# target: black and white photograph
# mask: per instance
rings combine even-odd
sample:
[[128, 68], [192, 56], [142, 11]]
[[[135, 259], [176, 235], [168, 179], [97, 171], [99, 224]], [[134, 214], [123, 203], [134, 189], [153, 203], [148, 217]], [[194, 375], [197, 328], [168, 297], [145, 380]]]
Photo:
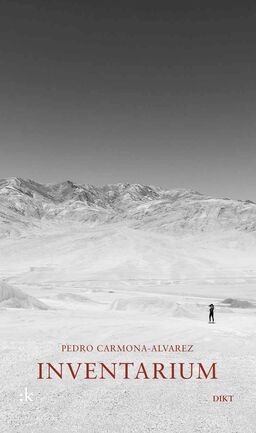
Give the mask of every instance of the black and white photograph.
[[256, 3], [248, 1], [174, 1], [20, 0], [1, 0], [0, 5], [0, 387], [0, 433], [254, 433], [256, 429], [256, 122]]

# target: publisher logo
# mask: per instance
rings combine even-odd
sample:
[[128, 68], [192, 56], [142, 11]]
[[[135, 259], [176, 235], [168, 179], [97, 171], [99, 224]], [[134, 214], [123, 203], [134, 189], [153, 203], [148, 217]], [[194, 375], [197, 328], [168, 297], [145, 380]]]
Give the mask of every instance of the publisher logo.
[[22, 402], [33, 402], [33, 397], [32, 399], [33, 393], [28, 393], [28, 389], [26, 386], [24, 389], [24, 393], [21, 393], [20, 396], [21, 397], [20, 400]]

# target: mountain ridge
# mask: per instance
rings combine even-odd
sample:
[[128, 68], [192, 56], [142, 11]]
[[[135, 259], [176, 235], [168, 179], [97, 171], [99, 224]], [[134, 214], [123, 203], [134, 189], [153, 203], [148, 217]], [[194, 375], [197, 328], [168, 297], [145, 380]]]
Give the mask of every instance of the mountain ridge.
[[124, 222], [130, 227], [148, 230], [166, 231], [179, 234], [219, 230], [235, 230], [251, 232], [256, 232], [256, 204], [249, 200], [244, 201], [227, 198], [215, 198], [190, 189], [165, 189], [148, 185], [124, 183], [110, 184], [99, 186], [87, 184], [78, 184], [69, 180], [55, 184], [42, 184], [32, 180], [12, 177], [14, 178], [0, 179], [0, 236], [5, 236], [25, 230], [32, 227], [37, 227], [44, 222], [54, 222], [63, 223], [68, 221], [79, 223], [103, 223]]

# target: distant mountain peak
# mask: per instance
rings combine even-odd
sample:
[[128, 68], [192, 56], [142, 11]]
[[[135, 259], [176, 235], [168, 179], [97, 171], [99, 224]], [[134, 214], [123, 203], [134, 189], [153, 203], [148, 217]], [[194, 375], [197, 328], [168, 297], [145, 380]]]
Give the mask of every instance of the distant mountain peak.
[[77, 184], [69, 180], [55, 184], [40, 184], [30, 179], [26, 180], [16, 177], [0, 180], [0, 236], [30, 228], [46, 222], [62, 224], [67, 222], [74, 223], [116, 223], [123, 222], [129, 226], [146, 230], [160, 230], [172, 233], [190, 233], [219, 230], [237, 230], [251, 232], [256, 231], [256, 206], [254, 202], [211, 197], [189, 189], [165, 189], [149, 185], [125, 183], [111, 184], [100, 186]]

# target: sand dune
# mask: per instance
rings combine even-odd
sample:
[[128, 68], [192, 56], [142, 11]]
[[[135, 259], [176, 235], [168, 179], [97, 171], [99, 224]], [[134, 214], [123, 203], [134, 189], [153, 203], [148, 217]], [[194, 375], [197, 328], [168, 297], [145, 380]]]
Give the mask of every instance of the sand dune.
[[146, 296], [142, 297], [138, 297], [120, 298], [113, 301], [110, 308], [113, 310], [120, 311], [141, 312], [161, 314], [165, 314], [172, 317], [183, 317], [192, 318], [200, 315], [200, 308], [195, 305], [187, 305], [174, 302], [166, 297], [161, 297], [151, 296], [149, 297]]
[[47, 305], [40, 301], [34, 297], [28, 295], [19, 289], [15, 288], [3, 281], [0, 281], [0, 307], [14, 308], [35, 309], [46, 310], [48, 309]]
[[228, 298], [223, 301], [223, 304], [228, 304], [230, 307], [235, 308], [255, 308], [256, 306], [254, 303], [244, 300], [229, 298]]

